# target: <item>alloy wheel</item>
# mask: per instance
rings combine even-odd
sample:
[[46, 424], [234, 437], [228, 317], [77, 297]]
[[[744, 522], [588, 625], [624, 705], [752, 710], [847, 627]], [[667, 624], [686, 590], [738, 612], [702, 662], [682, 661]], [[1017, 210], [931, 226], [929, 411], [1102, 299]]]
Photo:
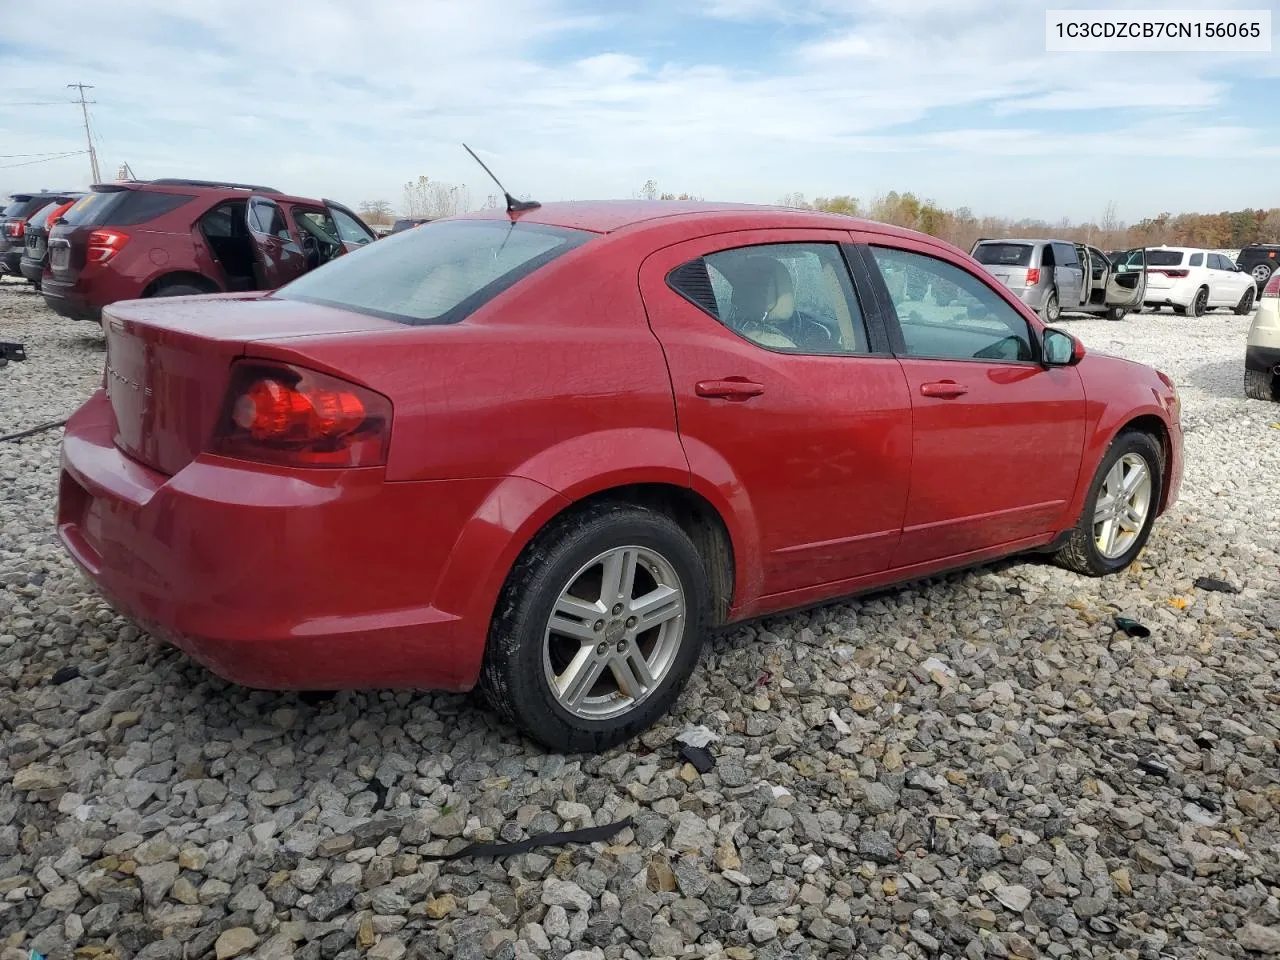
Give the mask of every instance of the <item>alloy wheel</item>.
[[1268, 265], [1264, 263], [1256, 265], [1251, 272], [1251, 275], [1258, 284], [1265, 284], [1272, 272], [1272, 268]]
[[676, 659], [684, 638], [686, 611], [685, 591], [672, 564], [657, 551], [639, 546], [622, 546], [603, 552], [581, 567], [569, 580], [556, 601], [544, 635], [542, 660], [546, 681], [560, 707], [577, 717], [592, 720], [608, 719], [630, 711], [660, 686]]
[[1114, 560], [1124, 555], [1139, 538], [1150, 513], [1153, 485], [1151, 471], [1146, 459], [1136, 453], [1127, 453], [1116, 461], [1107, 474], [1097, 496], [1093, 521], [1094, 542], [1099, 553], [1108, 560]]

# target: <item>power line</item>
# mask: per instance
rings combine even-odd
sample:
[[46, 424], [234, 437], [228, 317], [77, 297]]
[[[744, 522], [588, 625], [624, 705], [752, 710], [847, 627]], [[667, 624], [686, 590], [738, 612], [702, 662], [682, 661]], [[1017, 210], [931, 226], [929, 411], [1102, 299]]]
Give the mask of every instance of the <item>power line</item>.
[[68, 88], [79, 89], [79, 102], [81, 106], [93, 178], [92, 183], [101, 183], [97, 157], [89, 125], [89, 120], [84, 92], [87, 89], [93, 89], [93, 85], [86, 85], [82, 83], [67, 84]]
[[69, 156], [82, 156], [88, 152], [87, 150], [74, 150], [59, 154], [55, 154], [51, 156], [47, 156], [40, 160], [24, 160], [19, 164], [0, 164], [0, 170], [11, 170], [17, 166], [30, 166], [33, 164], [47, 164], [51, 160], [65, 160]]
[[0, 159], [16, 159], [38, 157], [48, 157], [56, 155], [63, 155], [67, 151], [48, 151], [26, 154], [0, 155]]
[[6, 102], [0, 101], [0, 107], [21, 106], [75, 105], [79, 101], [73, 100], [49, 100], [47, 101], [16, 101]]

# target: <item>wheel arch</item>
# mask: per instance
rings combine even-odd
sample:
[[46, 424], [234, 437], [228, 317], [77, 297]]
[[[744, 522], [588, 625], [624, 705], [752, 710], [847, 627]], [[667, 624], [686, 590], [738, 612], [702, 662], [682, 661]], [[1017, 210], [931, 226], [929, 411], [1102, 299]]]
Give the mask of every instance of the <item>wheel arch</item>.
[[1163, 513], [1168, 505], [1171, 490], [1173, 465], [1171, 438], [1168, 425], [1160, 415], [1153, 413], [1142, 413], [1126, 420], [1116, 429], [1108, 440], [1104, 450], [1110, 447], [1117, 437], [1127, 431], [1141, 432], [1153, 437], [1160, 447], [1162, 458], [1161, 469], [1162, 475], [1161, 496], [1158, 513]]

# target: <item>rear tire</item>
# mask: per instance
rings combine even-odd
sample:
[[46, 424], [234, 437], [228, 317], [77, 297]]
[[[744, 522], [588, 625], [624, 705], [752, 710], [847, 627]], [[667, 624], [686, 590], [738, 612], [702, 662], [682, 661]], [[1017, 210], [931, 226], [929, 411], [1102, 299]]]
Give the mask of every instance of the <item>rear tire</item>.
[[1121, 321], [1127, 316], [1128, 310], [1122, 307], [1114, 306], [1108, 308], [1106, 312], [1106, 319], [1110, 321]]
[[209, 292], [189, 284], [179, 283], [174, 283], [165, 285], [156, 290], [151, 296], [156, 297], [188, 296], [192, 295], [203, 295]]
[[1196, 294], [1188, 309], [1188, 313], [1194, 317], [1202, 317], [1208, 309], [1208, 300], [1209, 292], [1207, 287], [1201, 287]]
[[[601, 503], [556, 520], [527, 547], [509, 574], [491, 624], [478, 688], [493, 710], [528, 736], [559, 752], [599, 752], [631, 739], [669, 711], [696, 665], [710, 617], [710, 590], [705, 565], [688, 535], [666, 515], [642, 507], [616, 503]], [[631, 581], [620, 593], [608, 587], [610, 563], [617, 556], [617, 570], [632, 570]], [[666, 589], [676, 593], [658, 597], [661, 607], [638, 603]], [[644, 629], [646, 617], [658, 625]], [[593, 677], [575, 685], [573, 677]], [[568, 632], [553, 628], [553, 619]]]
[[1270, 263], [1265, 261], [1256, 265], [1250, 272], [1259, 292], [1263, 289], [1276, 268]]
[[1042, 309], [1040, 315], [1042, 320], [1047, 324], [1052, 324], [1057, 322], [1061, 315], [1061, 310], [1058, 297], [1056, 290], [1050, 292], [1049, 296]]
[[1246, 369], [1244, 375], [1244, 392], [1248, 398], [1263, 401], [1273, 401], [1280, 399], [1277, 395], [1276, 378], [1271, 372], [1264, 370]]
[[1252, 286], [1242, 295], [1241, 300], [1234, 309], [1235, 314], [1243, 316], [1249, 314], [1253, 308], [1255, 292]]
[[[1100, 577], [1121, 571], [1135, 559], [1147, 542], [1162, 495], [1163, 473], [1163, 456], [1160, 445], [1151, 435], [1128, 429], [1117, 437], [1102, 459], [1089, 490], [1081, 517], [1068, 542], [1055, 555], [1055, 561], [1067, 569], [1089, 576]], [[1145, 488], [1139, 487], [1132, 496], [1124, 496], [1123, 484], [1132, 480], [1141, 480], [1138, 464], [1146, 471]], [[1110, 527], [1112, 550], [1104, 550], [1098, 541], [1107, 542], [1108, 522]], [[1120, 492], [1110, 489], [1119, 485]]]

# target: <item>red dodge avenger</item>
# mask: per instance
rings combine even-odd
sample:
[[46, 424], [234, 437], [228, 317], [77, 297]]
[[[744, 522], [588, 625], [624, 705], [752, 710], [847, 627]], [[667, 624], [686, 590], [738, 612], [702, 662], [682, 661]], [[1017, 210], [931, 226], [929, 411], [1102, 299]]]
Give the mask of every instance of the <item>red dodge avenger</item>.
[[[64, 441], [57, 522], [63, 544], [115, 607], [229, 681], [270, 689], [481, 688], [494, 708], [526, 734], [557, 750], [599, 751], [639, 733], [672, 707], [710, 629], [1017, 553], [1044, 552], [1083, 575], [1113, 574], [1131, 563], [1178, 492], [1183, 467], [1178, 392], [1164, 373], [1086, 349], [1068, 333], [1048, 327], [966, 255], [926, 235], [836, 215], [735, 205], [640, 202], [546, 204], [427, 223], [340, 258], [274, 292], [119, 302], [103, 313], [107, 352], [103, 386], [68, 422]], [[1140, 270], [1112, 282], [1136, 285]]]

